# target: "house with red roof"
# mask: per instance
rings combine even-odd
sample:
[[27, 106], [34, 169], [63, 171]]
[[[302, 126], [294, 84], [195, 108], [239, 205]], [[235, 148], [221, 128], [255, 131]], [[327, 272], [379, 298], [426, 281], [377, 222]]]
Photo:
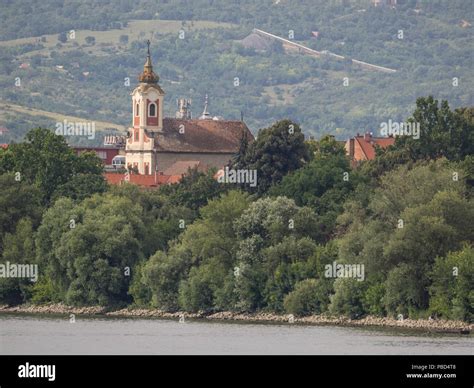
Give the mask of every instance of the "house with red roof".
[[145, 175], [137, 174], [130, 172], [123, 173], [115, 172], [105, 172], [104, 175], [105, 178], [109, 184], [118, 185], [129, 183], [141, 186], [147, 188], [156, 188], [164, 184], [169, 184], [178, 183], [183, 176], [172, 176], [166, 175], [157, 172], [151, 175]]
[[361, 161], [374, 159], [376, 154], [375, 147], [378, 146], [382, 148], [386, 148], [391, 145], [393, 145], [395, 141], [395, 137], [374, 137], [372, 133], [367, 132], [363, 135], [358, 134], [354, 137], [346, 141], [345, 146], [346, 152], [350, 159], [353, 166], [357, 165]]
[[95, 154], [103, 163], [103, 164], [107, 166], [112, 165], [112, 161], [114, 157], [120, 154], [120, 148], [102, 147], [80, 147], [74, 146], [73, 149], [78, 156], [85, 152], [91, 152]]

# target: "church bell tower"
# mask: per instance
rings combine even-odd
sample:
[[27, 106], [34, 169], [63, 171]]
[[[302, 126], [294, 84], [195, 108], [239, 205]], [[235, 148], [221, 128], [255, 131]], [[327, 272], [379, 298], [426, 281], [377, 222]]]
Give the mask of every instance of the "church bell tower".
[[139, 174], [150, 175], [154, 173], [157, 169], [154, 150], [154, 134], [163, 131], [163, 103], [165, 94], [158, 83], [159, 79], [158, 75], [154, 73], [150, 52], [150, 42], [148, 39], [147, 44], [148, 48], [146, 60], [143, 71], [139, 76], [139, 85], [131, 92], [132, 102], [132, 126], [129, 130], [129, 135], [126, 145], [126, 166], [130, 169], [138, 170]]

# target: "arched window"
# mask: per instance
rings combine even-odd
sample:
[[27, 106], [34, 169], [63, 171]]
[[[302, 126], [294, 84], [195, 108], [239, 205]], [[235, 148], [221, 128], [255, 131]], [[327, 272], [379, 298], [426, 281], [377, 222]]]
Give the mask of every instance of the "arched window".
[[139, 116], [139, 105], [137, 102], [136, 106], [135, 115], [138, 116]]
[[156, 104], [154, 103], [150, 103], [149, 106], [149, 112], [148, 116], [151, 117], [156, 117]]

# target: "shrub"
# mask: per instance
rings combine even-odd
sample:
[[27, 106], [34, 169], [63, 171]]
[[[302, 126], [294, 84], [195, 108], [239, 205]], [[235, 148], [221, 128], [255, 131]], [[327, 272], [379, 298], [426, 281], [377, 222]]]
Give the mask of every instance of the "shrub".
[[302, 315], [319, 314], [327, 310], [329, 303], [329, 295], [331, 284], [329, 281], [314, 279], [307, 279], [297, 283], [294, 290], [285, 297], [284, 302], [285, 312], [297, 315]]

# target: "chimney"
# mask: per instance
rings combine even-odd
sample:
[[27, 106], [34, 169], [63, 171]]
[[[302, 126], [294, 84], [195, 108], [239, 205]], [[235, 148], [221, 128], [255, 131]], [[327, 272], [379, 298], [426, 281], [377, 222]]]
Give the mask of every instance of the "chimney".
[[352, 161], [354, 159], [355, 149], [355, 140], [354, 138], [350, 138], [349, 141], [349, 156]]
[[372, 134], [368, 132], [366, 132], [364, 136], [364, 140], [366, 141], [370, 141], [372, 137]]

